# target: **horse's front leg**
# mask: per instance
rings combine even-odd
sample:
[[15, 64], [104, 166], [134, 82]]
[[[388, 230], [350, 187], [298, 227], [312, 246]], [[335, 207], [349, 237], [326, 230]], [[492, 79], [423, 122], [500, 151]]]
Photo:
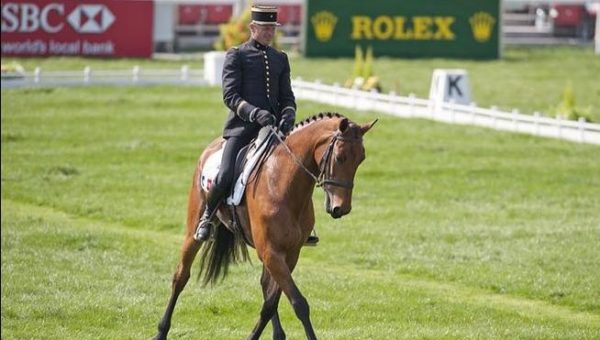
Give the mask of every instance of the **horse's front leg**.
[[278, 305], [281, 294], [281, 290], [264, 266], [261, 278], [261, 283], [264, 300], [259, 319], [248, 339], [258, 339], [262, 333], [270, 318], [273, 328], [273, 339], [282, 340], [286, 338], [285, 332], [283, 331], [277, 310]]
[[302, 322], [307, 338], [311, 340], [317, 339], [310, 319], [310, 311], [309, 304], [296, 285], [291, 275], [291, 272], [297, 262], [299, 254], [299, 250], [296, 252], [291, 252], [286, 255], [279, 253], [271, 253], [263, 257], [263, 262], [272, 277], [277, 283], [280, 288], [288, 298], [298, 319]]

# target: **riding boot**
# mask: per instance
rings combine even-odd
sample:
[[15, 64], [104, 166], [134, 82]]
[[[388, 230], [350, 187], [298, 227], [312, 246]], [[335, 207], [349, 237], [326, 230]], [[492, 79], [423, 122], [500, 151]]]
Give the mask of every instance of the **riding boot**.
[[197, 241], [204, 241], [208, 239], [210, 235], [212, 224], [211, 218], [214, 211], [214, 209], [211, 209], [207, 206], [198, 224], [196, 231], [193, 238]]
[[222, 195], [223, 190], [222, 190], [215, 185], [210, 191], [207, 196], [208, 196], [205, 209], [203, 214], [201, 217], [194, 235], [194, 239], [197, 241], [205, 241], [209, 238], [213, 224], [212, 220], [219, 205], [224, 195]]

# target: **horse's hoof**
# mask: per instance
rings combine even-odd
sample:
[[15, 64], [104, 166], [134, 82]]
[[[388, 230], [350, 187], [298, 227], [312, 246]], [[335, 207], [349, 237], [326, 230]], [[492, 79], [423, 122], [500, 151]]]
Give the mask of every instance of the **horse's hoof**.
[[166, 335], [164, 335], [160, 333], [156, 335], [153, 339], [154, 340], [167, 340], [167, 339]]

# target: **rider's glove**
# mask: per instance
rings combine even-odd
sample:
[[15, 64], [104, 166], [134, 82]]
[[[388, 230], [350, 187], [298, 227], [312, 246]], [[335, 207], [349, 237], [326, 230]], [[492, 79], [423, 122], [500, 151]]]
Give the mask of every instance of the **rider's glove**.
[[263, 109], [259, 110], [253, 115], [252, 120], [256, 122], [262, 126], [273, 125], [275, 124], [276, 120], [275, 116], [267, 110], [261, 110]]
[[282, 116], [279, 126], [280, 132], [281, 130], [283, 134], [286, 134], [293, 128], [295, 119], [295, 112], [291, 110], [286, 110], [284, 114]]

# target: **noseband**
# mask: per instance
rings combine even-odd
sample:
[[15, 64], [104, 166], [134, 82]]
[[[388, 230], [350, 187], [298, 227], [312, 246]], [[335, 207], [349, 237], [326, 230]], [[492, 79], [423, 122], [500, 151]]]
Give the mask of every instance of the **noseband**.
[[340, 132], [334, 134], [325, 151], [319, 163], [319, 174], [316, 176], [300, 162], [297, 158], [281, 138], [276, 130], [271, 127], [272, 131], [291, 157], [303, 170], [315, 180], [317, 187], [323, 187], [325, 191], [325, 185], [337, 186], [349, 189], [353, 189], [353, 182], [340, 180], [333, 178], [332, 169], [333, 150], [336, 142], [339, 141], [345, 141], [354, 142], [363, 140], [360, 137], [352, 138], [343, 137]]

